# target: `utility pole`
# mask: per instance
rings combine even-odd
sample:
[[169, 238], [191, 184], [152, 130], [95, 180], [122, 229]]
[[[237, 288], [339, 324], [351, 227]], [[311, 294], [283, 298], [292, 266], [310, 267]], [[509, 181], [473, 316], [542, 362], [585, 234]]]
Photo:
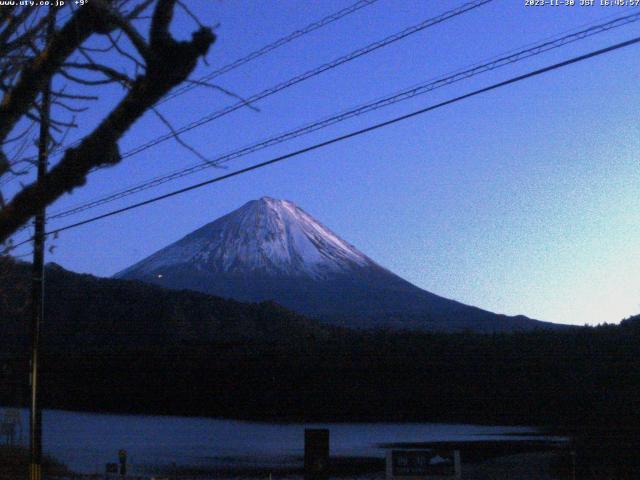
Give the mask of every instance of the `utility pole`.
[[[44, 263], [45, 241], [45, 209], [44, 207], [35, 215], [34, 224], [34, 245], [32, 275], [31, 330], [31, 363], [30, 382], [31, 386], [30, 407], [30, 427], [29, 431], [30, 451], [29, 480], [42, 480], [42, 415], [38, 397], [39, 379], [39, 357], [40, 329], [43, 318], [44, 308]], [[43, 183], [47, 170], [50, 121], [51, 87], [51, 78], [42, 90], [38, 152], [37, 179], [38, 183]], [[55, 27], [55, 9], [51, 5], [47, 13], [48, 17], [47, 33], [45, 49], [47, 48]]]

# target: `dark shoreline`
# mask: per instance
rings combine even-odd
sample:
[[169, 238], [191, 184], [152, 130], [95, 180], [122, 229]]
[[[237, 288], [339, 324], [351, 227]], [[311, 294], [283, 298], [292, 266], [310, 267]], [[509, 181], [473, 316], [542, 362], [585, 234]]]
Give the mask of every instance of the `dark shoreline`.
[[460, 450], [461, 454], [463, 463], [477, 463], [500, 457], [533, 452], [555, 452], [566, 448], [568, 444], [567, 440], [562, 441], [554, 440], [520, 440], [516, 441], [504, 440], [479, 440], [475, 441], [453, 441], [431, 442], [406, 442], [383, 444], [379, 446], [383, 448], [408, 449]]
[[[0, 445], [0, 480], [14, 480], [20, 478], [27, 478], [28, 465], [29, 459], [29, 452], [26, 447], [20, 446]], [[53, 477], [58, 476], [63, 477], [72, 474], [67, 466], [46, 454], [43, 458], [43, 470], [45, 474]]]
[[[461, 451], [461, 458], [464, 465], [479, 464], [488, 461], [510, 456], [534, 453], [560, 454], [567, 449], [567, 441], [561, 442], [554, 440], [503, 440], [499, 441], [493, 440], [485, 441], [479, 441], [445, 442], [415, 442], [380, 444], [379, 448], [412, 449], [457, 450]], [[295, 477], [304, 475], [303, 457], [292, 457], [290, 462], [296, 465], [286, 466], [267, 466], [209, 467], [180, 465], [158, 468], [156, 473], [166, 475], [209, 478], [217, 477], [226, 478], [266, 478], [270, 476], [277, 477]], [[330, 456], [330, 477], [338, 478], [359, 476], [373, 474], [383, 474], [385, 470], [385, 458], [381, 456], [341, 456]]]

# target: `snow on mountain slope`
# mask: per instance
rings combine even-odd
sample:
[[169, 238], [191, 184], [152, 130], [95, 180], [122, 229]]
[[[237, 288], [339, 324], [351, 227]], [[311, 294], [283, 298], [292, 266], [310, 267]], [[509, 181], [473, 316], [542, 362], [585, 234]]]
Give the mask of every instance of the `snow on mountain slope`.
[[352, 328], [402, 328], [456, 331], [470, 329], [478, 331], [506, 331], [536, 328], [550, 325], [523, 317], [506, 317], [442, 297], [421, 289], [383, 268], [291, 202], [264, 197], [247, 203], [238, 209], [208, 224], [117, 274], [117, 278], [136, 279], [174, 289], [193, 290], [246, 302], [273, 300], [294, 311]]
[[244, 274], [257, 271], [263, 274], [310, 277], [316, 279], [324, 278], [333, 273], [347, 272], [356, 268], [376, 265], [373, 261], [344, 241], [301, 209], [291, 202], [264, 197], [258, 200], [250, 201], [240, 208], [199, 229], [180, 240], [116, 275], [120, 277], [148, 275], [167, 267], [188, 264], [198, 269], [214, 273], [235, 273]]

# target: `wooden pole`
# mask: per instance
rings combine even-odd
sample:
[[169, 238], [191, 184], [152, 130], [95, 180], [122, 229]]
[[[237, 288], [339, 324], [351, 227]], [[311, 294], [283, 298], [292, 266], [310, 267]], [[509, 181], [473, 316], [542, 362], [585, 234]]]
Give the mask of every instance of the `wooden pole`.
[[[35, 215], [34, 250], [33, 255], [31, 303], [31, 363], [30, 382], [31, 386], [30, 405], [30, 455], [29, 480], [42, 480], [42, 414], [39, 402], [39, 359], [40, 331], [44, 310], [44, 266], [45, 232], [45, 209], [43, 208]], [[50, 120], [51, 90], [51, 80], [49, 80], [43, 89], [42, 93], [40, 126], [38, 148], [38, 163], [37, 167], [38, 182], [43, 182], [47, 169]], [[55, 27], [55, 9], [51, 5], [48, 12], [47, 41], [46, 49]]]

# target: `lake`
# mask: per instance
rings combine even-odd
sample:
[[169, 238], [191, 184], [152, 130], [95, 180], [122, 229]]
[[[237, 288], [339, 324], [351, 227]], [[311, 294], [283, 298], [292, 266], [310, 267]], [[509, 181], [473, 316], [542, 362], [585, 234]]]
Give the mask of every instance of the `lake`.
[[[169, 465], [174, 462], [178, 465], [220, 467], [282, 467], [299, 465], [304, 448], [304, 428], [330, 428], [331, 455], [384, 457], [385, 451], [379, 444], [401, 442], [507, 440], [545, 439], [534, 428], [456, 424], [420, 423], [266, 423], [195, 417], [123, 415], [44, 410], [43, 415], [43, 450], [76, 471], [85, 473], [104, 472], [105, 463], [117, 461], [118, 449], [126, 449], [132, 467], [147, 465]], [[28, 411], [24, 408], [20, 412], [22, 427], [22, 443], [28, 444]]]

